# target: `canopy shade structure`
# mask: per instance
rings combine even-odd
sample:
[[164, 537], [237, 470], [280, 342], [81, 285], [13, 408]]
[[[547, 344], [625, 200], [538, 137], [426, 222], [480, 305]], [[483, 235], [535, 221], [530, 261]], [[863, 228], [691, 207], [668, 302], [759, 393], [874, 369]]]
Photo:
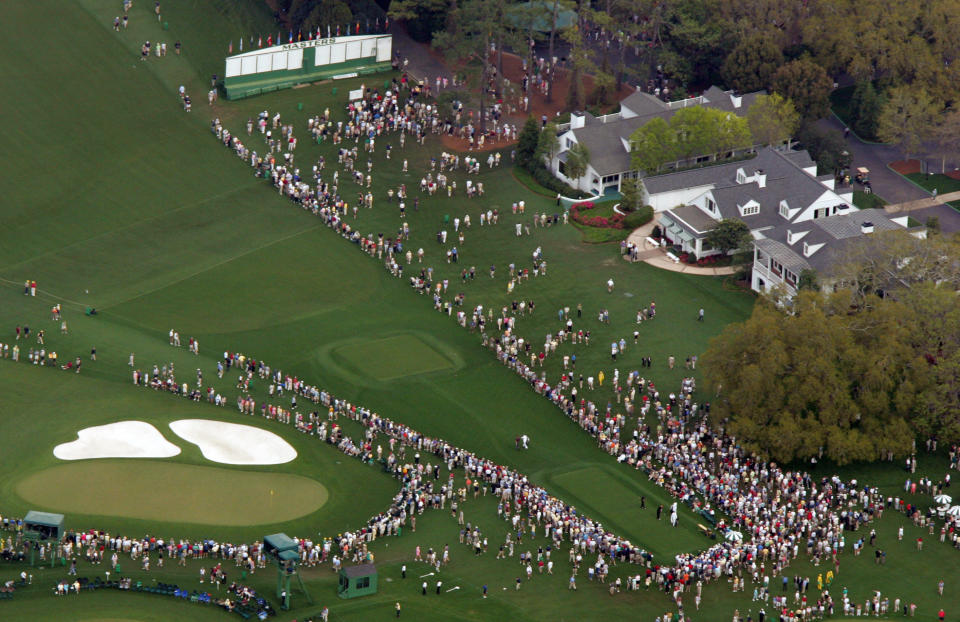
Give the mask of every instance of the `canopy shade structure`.
[[[540, 32], [548, 32], [552, 29], [554, 2], [547, 0], [533, 0], [529, 2], [520, 3], [511, 7], [509, 19], [518, 27], [526, 29], [531, 28]], [[568, 28], [576, 22], [576, 11], [559, 9], [557, 15], [557, 29]]]

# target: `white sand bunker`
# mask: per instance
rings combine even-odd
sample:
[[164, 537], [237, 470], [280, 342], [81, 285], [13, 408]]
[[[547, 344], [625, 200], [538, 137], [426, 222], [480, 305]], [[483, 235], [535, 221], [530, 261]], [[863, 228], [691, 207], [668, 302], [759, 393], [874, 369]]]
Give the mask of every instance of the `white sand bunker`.
[[168, 424], [172, 431], [185, 440], [197, 445], [205, 458], [214, 462], [237, 465], [261, 465], [280, 464], [292, 461], [297, 457], [297, 452], [292, 446], [276, 434], [256, 427], [211, 420], [188, 419], [176, 421]]
[[140, 421], [123, 421], [105, 425], [85, 428], [77, 432], [78, 440], [56, 446], [53, 451], [54, 456], [62, 460], [76, 460], [100, 458], [163, 458], [175, 456], [181, 453], [181, 449], [166, 440], [160, 432], [151, 424]]

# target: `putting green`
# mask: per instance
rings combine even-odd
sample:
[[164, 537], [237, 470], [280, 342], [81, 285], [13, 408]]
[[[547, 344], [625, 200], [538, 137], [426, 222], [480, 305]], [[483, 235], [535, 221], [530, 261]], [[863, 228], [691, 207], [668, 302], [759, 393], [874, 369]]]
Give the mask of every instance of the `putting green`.
[[245, 526], [288, 521], [312, 513], [324, 505], [329, 496], [327, 489], [315, 480], [292, 474], [256, 472], [143, 460], [95, 460], [54, 466], [32, 474], [17, 484], [16, 491], [24, 500], [43, 508], [68, 513], [117, 516], [158, 521], [231, 526]]
[[379, 381], [387, 381], [414, 375], [445, 370], [455, 368], [456, 364], [436, 348], [415, 334], [401, 334], [371, 341], [357, 340], [335, 346], [332, 351], [333, 357], [363, 375]]

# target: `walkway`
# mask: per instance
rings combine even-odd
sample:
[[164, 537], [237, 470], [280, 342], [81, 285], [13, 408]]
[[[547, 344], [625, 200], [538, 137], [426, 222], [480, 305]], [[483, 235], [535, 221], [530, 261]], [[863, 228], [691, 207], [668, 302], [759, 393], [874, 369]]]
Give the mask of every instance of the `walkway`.
[[884, 208], [887, 213], [892, 214], [906, 212], [910, 212], [937, 207], [945, 203], [960, 200], [960, 191], [948, 193], [934, 197], [929, 197], [903, 203], [887, 205]]
[[414, 41], [407, 33], [406, 28], [398, 21], [392, 21], [388, 31], [393, 36], [392, 51], [395, 57], [399, 54], [402, 66], [403, 60], [409, 61], [406, 69], [408, 74], [420, 81], [430, 81], [432, 86], [437, 76], [448, 78], [452, 78], [452, 72], [436, 57], [431, 52], [428, 45]]
[[[675, 262], [668, 257], [665, 251], [647, 241], [653, 229], [657, 224], [656, 216], [652, 221], [643, 226], [636, 229], [627, 237], [627, 243], [635, 245], [639, 249], [644, 249], [639, 252], [635, 261], [642, 262], [661, 269], [695, 275], [717, 276], [730, 275], [737, 273], [737, 268], [732, 266], [716, 267], [709, 267], [692, 265], [681, 262]], [[623, 255], [624, 260], [631, 261], [628, 255]]]

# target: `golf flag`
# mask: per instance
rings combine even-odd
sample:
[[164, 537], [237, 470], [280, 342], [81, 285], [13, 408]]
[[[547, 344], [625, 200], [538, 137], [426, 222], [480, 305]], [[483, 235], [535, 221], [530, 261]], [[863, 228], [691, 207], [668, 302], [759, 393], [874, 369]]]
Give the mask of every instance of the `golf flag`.
[[262, 35], [258, 36], [258, 48], [262, 48], [263, 44]]
[[241, 53], [243, 50], [243, 37], [241, 37], [240, 40], [239, 45], [239, 49]]
[[292, 43], [294, 39], [293, 34], [291, 29], [289, 32], [288, 43]]
[[[232, 41], [231, 39], [228, 50], [228, 54], [232, 54], [233, 52], [233, 46]], [[242, 39], [241, 40], [242, 42]]]
[[297, 41], [302, 41], [302, 31], [298, 30]]
[[327, 26], [327, 38], [331, 38], [331, 29], [329, 23]]
[[267, 44], [268, 47], [271, 47], [273, 39], [272, 38], [272, 34], [270, 35], [268, 35]]

